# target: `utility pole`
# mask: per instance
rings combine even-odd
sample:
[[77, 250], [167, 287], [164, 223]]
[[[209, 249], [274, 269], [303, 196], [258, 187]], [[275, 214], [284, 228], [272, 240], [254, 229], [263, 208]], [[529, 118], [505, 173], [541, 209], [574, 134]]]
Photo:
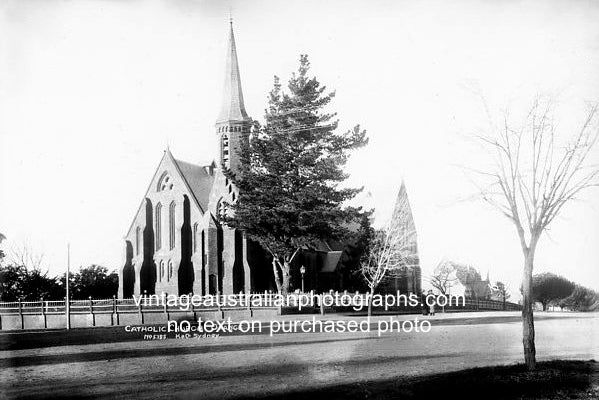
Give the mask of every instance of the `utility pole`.
[[66, 286], [65, 312], [66, 316], [66, 329], [70, 331], [70, 302], [69, 287], [70, 265], [70, 243], [68, 243], [67, 246], [67, 268], [65, 284]]

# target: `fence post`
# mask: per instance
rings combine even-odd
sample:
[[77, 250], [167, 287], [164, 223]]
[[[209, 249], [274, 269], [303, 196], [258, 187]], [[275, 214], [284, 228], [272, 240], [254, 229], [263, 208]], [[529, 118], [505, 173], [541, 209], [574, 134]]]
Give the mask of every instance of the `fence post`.
[[168, 294], [166, 291], [164, 294], [164, 298], [165, 300], [163, 306], [164, 313], [166, 318], [166, 322], [170, 321], [169, 320], [168, 306], [168, 302], [166, 299], [168, 298]]
[[197, 322], [197, 319], [194, 305], [194, 301], [192, 299], [193, 294], [190, 298], [190, 303], [191, 311], [193, 315], [193, 318], [194, 322]]
[[117, 306], [116, 301], [116, 297], [117, 296], [113, 295], [113, 314], [111, 318], [111, 324], [114, 325], [115, 325], [114, 320], [116, 316], [116, 325], [119, 325], [119, 319]]
[[219, 314], [221, 319], [224, 319], [224, 313], [222, 310], [220, 300], [221, 296], [219, 291], [218, 290], [216, 295], [217, 301], [217, 306]]
[[66, 329], [69, 330], [70, 328], [70, 299], [67, 297], [65, 297], [65, 313], [66, 325]]
[[95, 315], [93, 311], [93, 301], [91, 296], [89, 296], [89, 311], [92, 317], [92, 326], [95, 327]]
[[138, 311], [140, 318], [140, 323], [143, 324], [144, 324], [144, 319], [142, 307], [143, 299], [143, 297], [142, 297], [139, 302]]
[[18, 299], [18, 306], [20, 318], [21, 325], [21, 329], [24, 329], [24, 319], [23, 314], [22, 303], [21, 299]]
[[320, 313], [321, 315], [325, 315], [324, 303], [323, 299], [324, 293], [320, 296], [319, 303], [320, 309]]
[[44, 308], [44, 303], [43, 296], [40, 301], [41, 307], [41, 312], [44, 324], [44, 329], [48, 328], [47, 327], [47, 319], [46, 314]]

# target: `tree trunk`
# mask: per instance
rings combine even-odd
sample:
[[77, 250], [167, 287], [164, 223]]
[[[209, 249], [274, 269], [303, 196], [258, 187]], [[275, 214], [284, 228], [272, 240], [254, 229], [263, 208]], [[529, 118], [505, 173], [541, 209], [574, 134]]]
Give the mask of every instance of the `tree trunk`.
[[372, 315], [372, 309], [373, 297], [375, 288], [373, 287], [371, 287], [369, 300], [368, 303], [368, 317], [371, 317]]
[[525, 261], [523, 279], [523, 306], [522, 311], [523, 333], [523, 344], [525, 363], [529, 371], [535, 370], [536, 366], [536, 361], [535, 336], [533, 312], [533, 308], [534, 302], [532, 298], [532, 276], [534, 256], [534, 248], [524, 252]]
[[285, 261], [282, 266], [282, 283], [280, 293], [285, 295], [289, 292], [290, 286], [290, 272], [291, 266], [289, 262]]
[[281, 279], [278, 266], [277, 265], [277, 261], [275, 256], [273, 256], [272, 264], [275, 281], [277, 288], [278, 293], [282, 293], [282, 286]]

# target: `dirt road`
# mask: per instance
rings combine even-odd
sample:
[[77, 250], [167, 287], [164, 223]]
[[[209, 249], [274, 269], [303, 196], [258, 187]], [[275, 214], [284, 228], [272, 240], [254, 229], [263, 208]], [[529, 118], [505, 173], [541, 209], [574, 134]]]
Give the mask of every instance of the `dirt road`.
[[[449, 323], [434, 324], [429, 333], [384, 333], [379, 337], [377, 332], [363, 333], [315, 333], [238, 336], [212, 338], [87, 344], [0, 351], [0, 392], [5, 398], [25, 397], [32, 398], [52, 396], [58, 397], [163, 398], [182, 397], [205, 398], [223, 398], [275, 393], [327, 385], [451, 371], [473, 367], [521, 362], [521, 325], [512, 318], [518, 314], [496, 313], [496, 318], [487, 318], [482, 314]], [[550, 318], [537, 320], [537, 353], [540, 360], [560, 358], [567, 359], [599, 359], [599, 318], [590, 314], [555, 314]], [[451, 320], [453, 316], [436, 316], [436, 321]], [[485, 318], [483, 323], [476, 323], [477, 318]]]

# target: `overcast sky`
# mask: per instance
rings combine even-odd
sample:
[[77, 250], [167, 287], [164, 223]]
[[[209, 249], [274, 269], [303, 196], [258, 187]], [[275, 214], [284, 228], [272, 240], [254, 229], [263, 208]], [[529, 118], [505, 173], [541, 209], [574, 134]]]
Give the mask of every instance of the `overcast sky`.
[[[309, 54], [315, 76], [338, 94], [331, 107], [338, 112], [343, 130], [358, 123], [368, 131], [371, 144], [354, 155], [348, 167], [351, 184], [366, 187], [358, 202], [375, 209], [378, 225], [388, 217], [403, 176], [406, 183], [418, 231], [423, 273], [427, 277], [442, 257], [466, 262], [517, 289], [522, 271], [522, 256], [513, 225], [486, 205], [476, 201], [462, 201], [475, 191], [459, 166], [479, 158], [465, 138], [485, 125], [479, 93], [485, 97], [492, 110], [519, 109], [537, 92], [558, 97], [559, 134], [566, 135], [580, 120], [586, 101], [599, 101], [599, 2], [593, 1], [230, 1], [110, 1], [0, 0], [0, 231], [9, 238], [4, 247], [27, 244], [36, 252], [43, 253], [51, 275], [65, 270], [67, 241], [71, 243], [73, 267], [95, 263], [114, 269], [122, 265], [123, 238], [167, 144], [177, 158], [194, 162], [210, 160], [217, 156], [214, 123], [219, 109], [229, 15], [232, 9], [246, 108], [253, 118], [261, 120], [274, 74], [285, 80], [297, 66], [300, 53]], [[555, 272], [599, 290], [599, 190], [590, 191], [564, 210], [538, 248], [535, 270]]]

